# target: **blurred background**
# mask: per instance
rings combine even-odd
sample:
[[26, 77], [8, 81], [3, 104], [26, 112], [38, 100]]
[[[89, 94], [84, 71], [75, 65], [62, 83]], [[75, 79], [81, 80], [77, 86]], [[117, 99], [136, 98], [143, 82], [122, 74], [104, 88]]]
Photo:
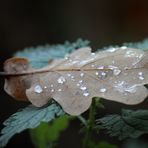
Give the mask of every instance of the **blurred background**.
[[[148, 37], [148, 0], [123, 0], [79, 0], [60, 0], [62, 1], [52, 0], [6, 0], [0, 2], [0, 68], [2, 71], [2, 65], [5, 59], [11, 57], [13, 53], [26, 47], [32, 46], [43, 45], [47, 43], [53, 44], [58, 43], [63, 43], [65, 40], [74, 41], [79, 38], [87, 39], [91, 41], [91, 44], [94, 49], [105, 46], [112, 45], [120, 44], [124, 42], [134, 42], [142, 40]], [[16, 101], [11, 99], [3, 90], [3, 78], [0, 78], [0, 125], [2, 129], [2, 122], [10, 115], [15, 112], [20, 108], [26, 106], [26, 103]], [[60, 147], [64, 148], [73, 147], [80, 147], [81, 134], [78, 134], [79, 124], [76, 120], [70, 126], [67, 131], [63, 133], [60, 139]], [[17, 148], [21, 146], [22, 147], [33, 147], [29, 139], [28, 132], [26, 131], [14, 137], [9, 143], [6, 147], [13, 147]], [[122, 147], [126, 148], [115, 138], [103, 137], [112, 143], [118, 144]], [[118, 112], [123, 105], [116, 103], [109, 103], [110, 107], [117, 106], [115, 112]], [[144, 142], [148, 138], [145, 136], [140, 137], [140, 141]], [[145, 102], [141, 105], [145, 108]], [[112, 112], [111, 108], [109, 112]]]

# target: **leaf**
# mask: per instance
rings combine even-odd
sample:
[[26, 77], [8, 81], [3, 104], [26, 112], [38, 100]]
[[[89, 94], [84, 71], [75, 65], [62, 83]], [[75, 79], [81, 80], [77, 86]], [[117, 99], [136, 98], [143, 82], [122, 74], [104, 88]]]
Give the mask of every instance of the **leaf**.
[[4, 122], [4, 125], [7, 126], [3, 128], [1, 132], [2, 136], [0, 138], [0, 147], [4, 147], [7, 144], [11, 137], [18, 133], [19, 133], [27, 129], [31, 129], [36, 127], [42, 122], [49, 122], [55, 118], [57, 116], [63, 115], [64, 113], [59, 106], [55, 104], [52, 104], [48, 106], [43, 108], [38, 108], [31, 105], [12, 115]]
[[56, 59], [63, 58], [66, 54], [70, 53], [75, 50], [79, 48], [88, 46], [89, 45], [89, 41], [87, 40], [77, 39], [75, 42], [71, 43], [67, 41], [63, 44], [51, 45], [40, 46], [34, 47], [26, 48], [22, 51], [18, 51], [14, 56], [18, 57], [27, 58], [29, 60], [29, 64], [36, 68], [40, 68], [49, 64], [50, 59]]
[[40, 69], [34, 69], [29, 66], [27, 59], [22, 59], [16, 58], [8, 59], [4, 64], [4, 69], [6, 73], [7, 77], [5, 85], [5, 89], [7, 93], [15, 98], [26, 100], [28, 99], [34, 106], [40, 107], [46, 104], [53, 99], [60, 104], [65, 112], [72, 115], [78, 115], [82, 113], [87, 110], [90, 106], [93, 97], [97, 96], [101, 97], [105, 99], [119, 102], [130, 105], [137, 104], [143, 101], [148, 95], [148, 89], [143, 85], [148, 84], [148, 52], [136, 49], [126, 48], [122, 48], [108, 49], [108, 50], [95, 53], [91, 53], [91, 49], [88, 47], [84, 47], [86, 48], [81, 48], [67, 56], [66, 58], [52, 61], [49, 65]]
[[124, 43], [123, 46], [126, 46], [132, 48], [136, 48], [144, 50], [148, 50], [148, 39], [144, 39], [144, 40], [140, 42], [130, 43]]
[[143, 134], [148, 133], [148, 110], [136, 110], [138, 111], [127, 110], [123, 109], [125, 110], [122, 110], [122, 114], [120, 115], [115, 114], [107, 116], [97, 120], [97, 125], [100, 126], [100, 125], [105, 129], [106, 129], [109, 135], [112, 136], [118, 136], [120, 140], [127, 138], [136, 138], [142, 135]]
[[97, 144], [97, 148], [119, 148], [117, 146], [109, 143], [105, 141], [102, 141]]
[[50, 142], [51, 143], [52, 143], [58, 140], [61, 132], [68, 127], [68, 126], [70, 119], [68, 116], [62, 116], [58, 118], [56, 118], [52, 123], [48, 124], [50, 123], [41, 123], [37, 128], [33, 129], [30, 131], [31, 137], [33, 141], [35, 146], [38, 148], [44, 148], [48, 146]]

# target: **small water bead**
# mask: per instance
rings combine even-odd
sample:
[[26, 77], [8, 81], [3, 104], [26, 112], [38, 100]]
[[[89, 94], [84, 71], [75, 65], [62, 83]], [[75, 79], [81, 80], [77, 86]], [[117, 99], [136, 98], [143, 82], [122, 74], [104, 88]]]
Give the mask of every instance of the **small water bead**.
[[123, 49], [127, 49], [127, 46], [122, 46], [119, 48]]
[[79, 80], [79, 83], [83, 83], [83, 80]]
[[34, 88], [34, 92], [38, 93], [39, 94], [43, 92], [43, 90], [41, 86], [40, 85], [36, 85]]
[[63, 91], [61, 90], [63, 89], [58, 89], [59, 92]]
[[54, 89], [51, 89], [51, 92], [54, 92]]
[[87, 87], [82, 85], [80, 88], [82, 90], [87, 90]]
[[126, 92], [131, 93], [135, 93], [137, 90], [137, 85], [130, 85], [124, 81], [119, 81], [114, 83], [117, 85], [114, 85], [114, 88], [120, 92], [125, 93]]
[[84, 75], [84, 73], [81, 73], [80, 76], [83, 77]]
[[112, 70], [114, 75], [116, 76], [120, 74], [121, 72], [121, 71], [118, 67], [111, 65], [109, 65], [108, 68]]
[[91, 55], [91, 56], [95, 56], [97, 54], [92, 52]]
[[94, 73], [97, 75], [99, 75], [99, 72]]
[[71, 76], [71, 80], [74, 81], [75, 81], [75, 78], [72, 74]]
[[66, 81], [64, 77], [62, 76], [60, 77], [59, 77], [57, 81], [58, 81], [59, 84], [62, 84]]
[[116, 48], [110, 48], [106, 51], [110, 52], [114, 52], [118, 49]]
[[83, 96], [87, 97], [88, 95], [89, 97], [89, 93], [86, 89], [83, 93]]
[[44, 89], [47, 89], [47, 86], [44, 86]]
[[102, 93], [106, 92], [108, 90], [105, 88], [101, 88], [100, 91]]
[[144, 77], [142, 72], [140, 72], [138, 73], [139, 77], [140, 80], [144, 80]]
[[120, 74], [121, 72], [121, 70], [117, 68], [118, 69], [114, 69], [113, 72], [113, 74], [116, 76]]
[[70, 77], [71, 77], [71, 74], [68, 73], [67, 76]]
[[49, 85], [52, 87], [53, 87], [53, 84]]

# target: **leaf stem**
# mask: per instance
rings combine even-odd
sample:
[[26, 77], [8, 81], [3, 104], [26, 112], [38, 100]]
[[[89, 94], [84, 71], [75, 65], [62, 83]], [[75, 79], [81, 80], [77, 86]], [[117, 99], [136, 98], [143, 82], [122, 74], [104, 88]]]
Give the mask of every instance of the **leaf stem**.
[[97, 105], [96, 101], [99, 101], [95, 99], [97, 98], [93, 98], [92, 101], [92, 102], [89, 112], [89, 117], [86, 123], [87, 123], [86, 128], [85, 132], [86, 130], [85, 136], [83, 142], [83, 148], [89, 148], [89, 144], [91, 141], [92, 131], [95, 124], [95, 120], [96, 110]]

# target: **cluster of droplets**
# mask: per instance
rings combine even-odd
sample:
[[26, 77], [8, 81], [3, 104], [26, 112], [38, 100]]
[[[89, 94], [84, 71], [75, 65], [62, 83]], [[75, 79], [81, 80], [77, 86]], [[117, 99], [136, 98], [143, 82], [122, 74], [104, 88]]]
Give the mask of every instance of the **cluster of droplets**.
[[137, 85], [131, 85], [129, 84], [124, 81], [116, 81], [114, 86], [115, 90], [119, 91], [120, 92], [125, 94], [126, 95], [128, 93], [135, 93], [137, 90]]
[[140, 80], [144, 80], [144, 76], [142, 72], [140, 72], [139, 71], [138, 76]]
[[120, 74], [121, 72], [121, 70], [117, 67], [111, 65], [109, 66], [99, 66], [97, 67], [98, 71], [95, 72], [95, 74], [98, 78], [103, 79], [105, 79], [108, 75], [112, 76], [112, 75], [116, 76]]
[[[83, 96], [87, 97], [88, 96], [89, 96], [88, 88], [85, 86], [82, 79], [80, 79], [76, 85], [79, 87], [82, 92]], [[80, 73], [80, 78], [82, 78], [86, 75], [84, 73]]]

